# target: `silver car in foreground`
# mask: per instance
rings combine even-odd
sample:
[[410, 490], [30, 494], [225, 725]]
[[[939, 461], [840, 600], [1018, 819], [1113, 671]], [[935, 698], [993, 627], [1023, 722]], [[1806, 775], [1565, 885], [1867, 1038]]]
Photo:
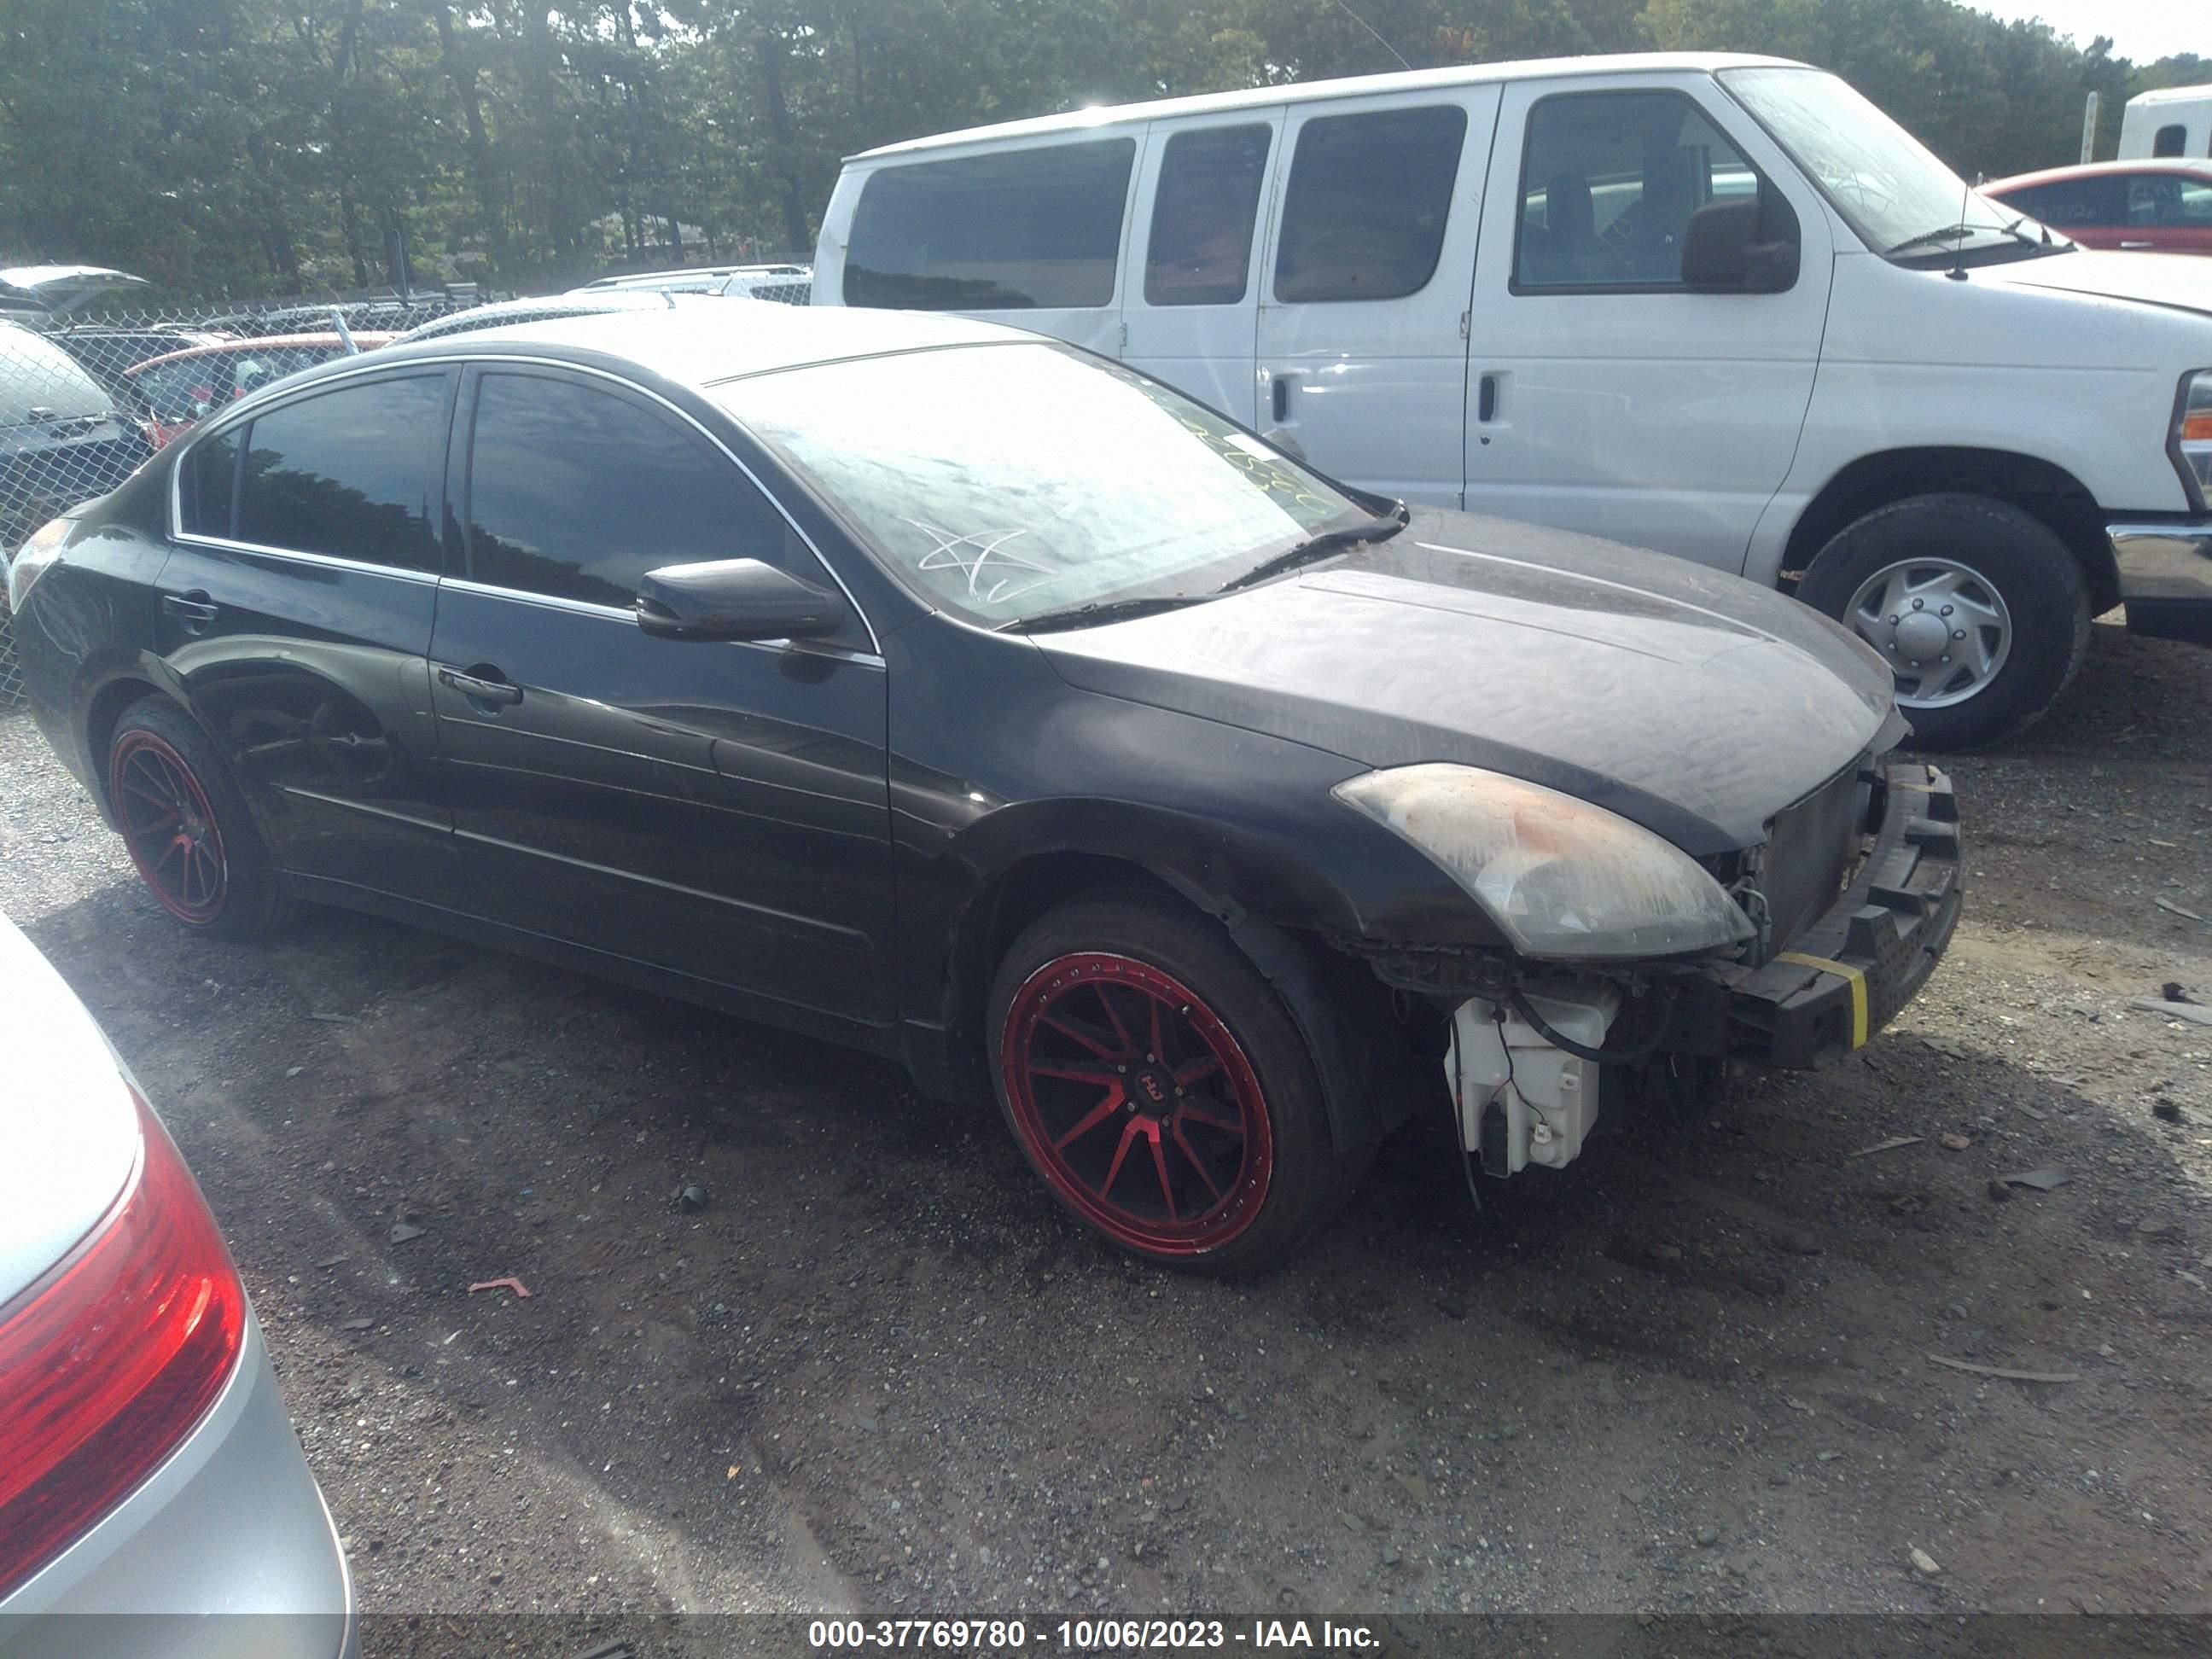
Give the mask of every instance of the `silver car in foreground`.
[[0, 1656], [67, 1659], [337, 1659], [356, 1650], [350, 1581], [328, 1512], [291, 1427], [245, 1289], [190, 1170], [88, 1012], [21, 932], [0, 917]]

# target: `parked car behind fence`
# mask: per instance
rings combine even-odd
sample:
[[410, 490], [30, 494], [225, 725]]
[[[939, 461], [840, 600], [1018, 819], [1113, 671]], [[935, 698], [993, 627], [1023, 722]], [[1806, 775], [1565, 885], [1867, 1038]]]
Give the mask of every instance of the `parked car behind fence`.
[[[0, 566], [26, 536], [57, 514], [113, 489], [154, 450], [154, 411], [134, 398], [132, 388], [143, 386], [167, 413], [157, 420], [166, 436], [189, 422], [190, 410], [173, 397], [205, 389], [210, 409], [270, 380], [345, 351], [332, 319], [337, 312], [363, 349], [391, 339], [391, 333], [468, 308], [471, 301], [441, 297], [418, 301], [380, 301], [333, 304], [242, 305], [218, 301], [197, 307], [97, 312], [80, 308], [65, 313], [30, 302], [0, 315]], [[0, 600], [0, 710], [19, 706], [21, 692], [10, 619]], [[200, 379], [177, 378], [153, 362], [182, 350], [195, 354], [182, 362], [202, 369]]]

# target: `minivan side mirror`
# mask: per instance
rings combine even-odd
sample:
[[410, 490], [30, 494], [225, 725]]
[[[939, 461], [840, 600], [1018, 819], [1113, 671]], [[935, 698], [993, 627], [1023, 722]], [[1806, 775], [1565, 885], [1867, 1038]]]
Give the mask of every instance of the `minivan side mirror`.
[[[1798, 270], [1799, 250], [1795, 215], [1785, 202], [1762, 188], [1757, 196], [1708, 203], [1690, 215], [1684, 238], [1681, 274], [1685, 286], [1696, 292], [1778, 293], [1794, 286]], [[1762, 220], [1771, 214], [1783, 222], [1762, 235]]]
[[838, 599], [827, 590], [755, 558], [743, 558], [662, 567], [641, 576], [635, 605], [638, 625], [646, 633], [659, 638], [698, 641], [744, 641], [817, 637], [836, 630], [842, 611]]

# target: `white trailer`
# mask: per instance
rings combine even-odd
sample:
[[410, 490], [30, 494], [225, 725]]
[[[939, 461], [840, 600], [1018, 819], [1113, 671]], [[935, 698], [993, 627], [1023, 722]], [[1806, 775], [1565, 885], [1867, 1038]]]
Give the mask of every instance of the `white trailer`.
[[2212, 157], [2212, 84], [2163, 88], [2144, 93], [2128, 100], [2124, 111], [2117, 158], [2123, 160], [2177, 157]]

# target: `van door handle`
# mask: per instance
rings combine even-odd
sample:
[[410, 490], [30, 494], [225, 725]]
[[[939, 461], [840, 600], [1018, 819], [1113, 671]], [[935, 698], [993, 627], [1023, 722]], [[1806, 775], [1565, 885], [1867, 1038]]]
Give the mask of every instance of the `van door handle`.
[[501, 678], [489, 678], [441, 666], [437, 672], [440, 681], [474, 701], [496, 705], [518, 705], [523, 699], [523, 689]]
[[219, 608], [210, 601], [204, 590], [193, 590], [182, 595], [164, 594], [160, 604], [163, 611], [183, 621], [188, 632], [198, 634], [216, 621], [219, 614]]
[[1279, 373], [1273, 376], [1272, 386], [1272, 418], [1279, 425], [1288, 419], [1291, 376]]
[[1498, 379], [1494, 374], [1484, 374], [1480, 377], [1478, 394], [1478, 422], [1487, 425], [1496, 417], [1498, 397]]

